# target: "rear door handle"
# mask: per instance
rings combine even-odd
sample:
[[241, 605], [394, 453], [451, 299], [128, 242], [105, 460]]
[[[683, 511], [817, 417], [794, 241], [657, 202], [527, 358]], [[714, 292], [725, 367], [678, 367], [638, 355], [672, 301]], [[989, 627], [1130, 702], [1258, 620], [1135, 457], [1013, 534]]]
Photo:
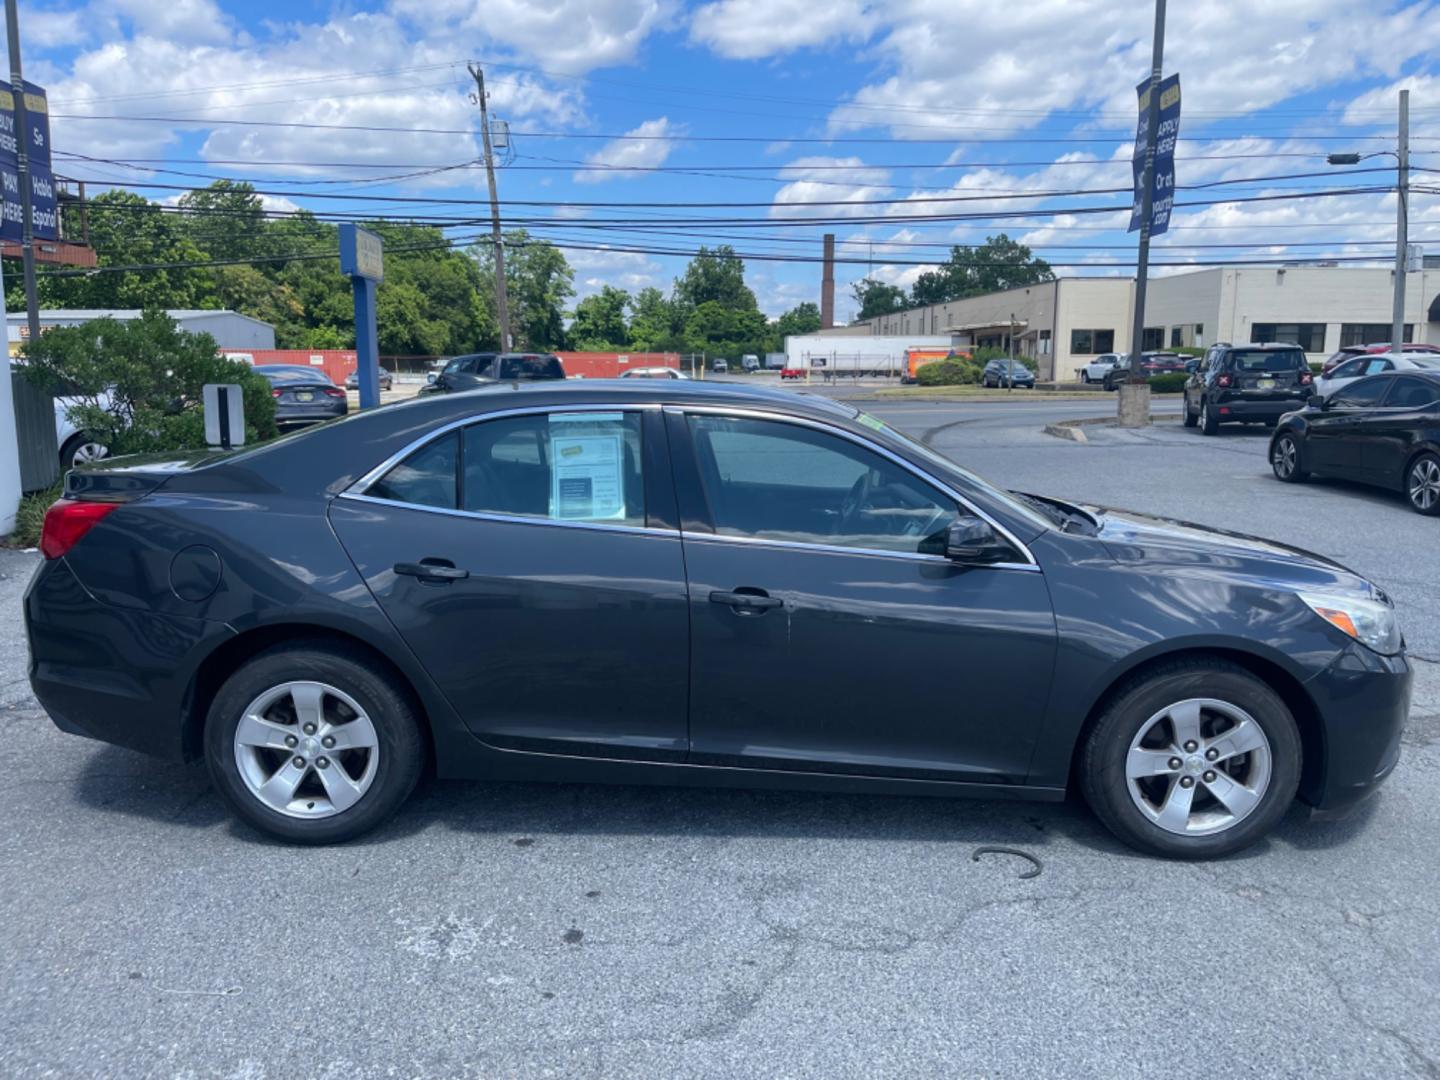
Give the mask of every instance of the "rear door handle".
[[403, 562], [394, 565], [393, 572], [398, 575], [412, 576], [425, 583], [438, 584], [447, 584], [453, 581], [468, 578], [469, 574], [467, 570], [457, 568], [448, 560], [433, 558], [426, 558], [417, 563]]
[[761, 589], [741, 589], [734, 591], [712, 591], [709, 595], [710, 602], [728, 606], [743, 614], [753, 613], [758, 614], [771, 609], [784, 606], [782, 599], [771, 597]]

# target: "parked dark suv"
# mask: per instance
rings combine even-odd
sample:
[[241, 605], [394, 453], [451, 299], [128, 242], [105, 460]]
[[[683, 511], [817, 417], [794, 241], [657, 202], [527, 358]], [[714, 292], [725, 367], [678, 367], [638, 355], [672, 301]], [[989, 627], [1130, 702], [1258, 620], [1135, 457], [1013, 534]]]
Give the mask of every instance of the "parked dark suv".
[[565, 372], [559, 357], [547, 354], [525, 353], [478, 353], [455, 357], [448, 361], [440, 373], [432, 377], [421, 393], [435, 393], [468, 390], [497, 382], [512, 382], [565, 379]]
[[1186, 427], [1199, 426], [1205, 435], [1216, 435], [1220, 424], [1234, 422], [1274, 424], [1283, 414], [1302, 407], [1313, 393], [1313, 377], [1304, 353], [1297, 345], [1285, 343], [1218, 345], [1210, 349], [1197, 371], [1191, 374], [1184, 388], [1183, 420]]

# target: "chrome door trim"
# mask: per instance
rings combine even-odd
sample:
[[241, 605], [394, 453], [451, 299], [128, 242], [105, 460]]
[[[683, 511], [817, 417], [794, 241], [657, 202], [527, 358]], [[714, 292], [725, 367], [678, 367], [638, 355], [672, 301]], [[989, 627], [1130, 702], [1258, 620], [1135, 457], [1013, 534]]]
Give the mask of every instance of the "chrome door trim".
[[439, 515], [500, 523], [545, 526], [629, 534], [645, 535], [677, 539], [679, 535], [678, 530], [652, 527], [611, 524], [602, 522], [576, 521], [535, 516], [513, 515], [446, 508], [380, 498], [347, 490], [336, 497], [346, 501], [425, 512]]

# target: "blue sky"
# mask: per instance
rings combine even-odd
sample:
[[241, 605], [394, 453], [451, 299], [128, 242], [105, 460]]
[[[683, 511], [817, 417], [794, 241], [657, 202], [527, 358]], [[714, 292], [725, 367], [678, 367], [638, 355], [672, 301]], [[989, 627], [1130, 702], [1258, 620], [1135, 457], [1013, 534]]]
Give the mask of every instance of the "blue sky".
[[[468, 58], [485, 62], [493, 115], [508, 120], [515, 134], [499, 182], [507, 213], [567, 247], [582, 295], [604, 285], [668, 287], [686, 258], [653, 252], [725, 242], [748, 254], [747, 279], [769, 314], [818, 297], [820, 266], [758, 256], [818, 257], [823, 231], [840, 238], [837, 315], [850, 314], [849, 282], [868, 273], [905, 286], [950, 243], [975, 243], [1000, 230], [1025, 240], [1063, 273], [1129, 273], [1134, 241], [1124, 233], [1129, 184], [1136, 83], [1148, 73], [1152, 5], [1111, 0], [1031, 0], [1023, 5], [961, 0], [833, 0], [720, 0], [687, 7], [675, 0], [409, 0], [340, 4], [223, 0], [40, 0], [20, 6], [27, 76], [50, 90], [56, 172], [171, 199], [206, 175], [252, 178], [277, 209], [482, 217], [485, 207], [412, 201], [485, 197]], [[1440, 3], [1357, 4], [1352, 0], [1272, 0], [1260, 6], [1203, 0], [1171, 7], [1165, 71], [1181, 73], [1184, 97], [1177, 176], [1181, 200], [1208, 204], [1179, 210], [1154, 259], [1182, 265], [1242, 258], [1385, 258], [1393, 238], [1394, 198], [1380, 191], [1298, 200], [1298, 193], [1393, 184], [1384, 156], [1351, 170], [1326, 167], [1326, 152], [1393, 146], [1396, 90], [1411, 87], [1414, 164], [1440, 169]], [[1440, 196], [1413, 196], [1411, 237], [1440, 252]], [[724, 207], [634, 205], [687, 203], [754, 204]]]

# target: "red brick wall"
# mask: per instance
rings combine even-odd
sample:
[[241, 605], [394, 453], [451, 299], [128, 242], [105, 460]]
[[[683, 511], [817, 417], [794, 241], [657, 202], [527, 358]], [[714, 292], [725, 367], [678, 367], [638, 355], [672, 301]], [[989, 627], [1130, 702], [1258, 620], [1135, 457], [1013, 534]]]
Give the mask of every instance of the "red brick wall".
[[603, 378], [616, 378], [625, 370], [642, 367], [667, 367], [678, 368], [680, 364], [679, 354], [667, 353], [607, 353], [585, 352], [558, 352], [568, 377], [581, 376], [588, 379]]
[[255, 365], [272, 364], [287, 364], [321, 368], [334, 383], [343, 386], [345, 380], [357, 366], [357, 353], [352, 350], [222, 350], [226, 356], [245, 360]]

